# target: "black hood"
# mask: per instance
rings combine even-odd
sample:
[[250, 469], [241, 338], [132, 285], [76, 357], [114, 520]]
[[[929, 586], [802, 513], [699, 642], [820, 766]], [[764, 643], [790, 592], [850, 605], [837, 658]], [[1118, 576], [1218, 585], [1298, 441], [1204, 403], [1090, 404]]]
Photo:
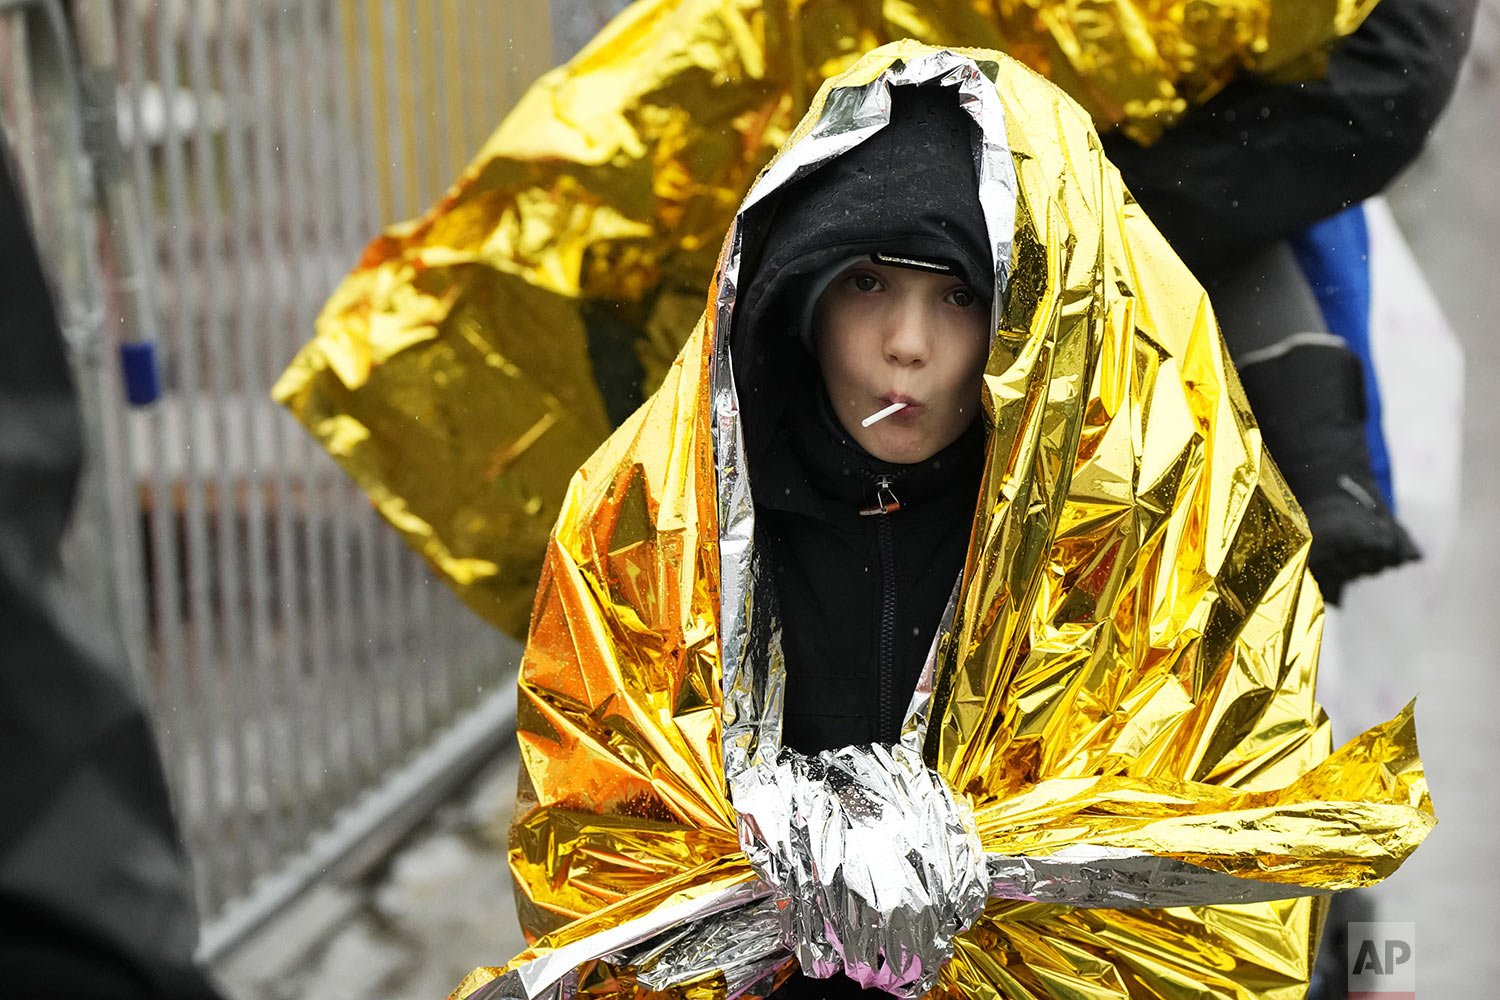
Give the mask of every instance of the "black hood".
[[863, 142], [786, 187], [778, 197], [747, 212], [743, 234], [743, 291], [736, 306], [731, 340], [747, 448], [752, 468], [773, 442], [790, 400], [823, 391], [815, 364], [794, 332], [814, 275], [843, 259], [878, 252], [946, 264], [985, 299], [994, 294], [995, 266], [979, 198], [975, 159], [977, 128], [959, 107], [957, 89], [929, 85], [894, 87], [890, 123]]

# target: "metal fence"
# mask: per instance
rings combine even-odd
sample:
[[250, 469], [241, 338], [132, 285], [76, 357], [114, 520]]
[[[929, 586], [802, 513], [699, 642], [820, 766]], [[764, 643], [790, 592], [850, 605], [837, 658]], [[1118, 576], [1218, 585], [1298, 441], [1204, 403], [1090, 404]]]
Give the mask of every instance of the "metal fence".
[[[141, 691], [151, 707], [196, 875], [208, 957], [226, 949], [246, 930], [501, 738], [513, 711], [513, 648], [465, 610], [378, 518], [361, 493], [266, 394], [276, 375], [310, 333], [315, 312], [381, 224], [416, 214], [439, 195], [529, 81], [551, 61], [546, 0], [73, 0], [0, 0], [0, 112], [52, 271], [83, 401], [92, 454], [68, 559], [70, 572], [119, 631]], [[136, 376], [128, 403], [121, 356]]]

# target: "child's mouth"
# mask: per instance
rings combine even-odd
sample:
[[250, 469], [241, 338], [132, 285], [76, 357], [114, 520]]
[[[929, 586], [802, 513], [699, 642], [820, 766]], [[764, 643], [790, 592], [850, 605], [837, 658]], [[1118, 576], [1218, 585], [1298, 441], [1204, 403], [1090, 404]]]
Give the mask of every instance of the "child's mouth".
[[864, 418], [861, 422], [861, 426], [867, 428], [886, 418], [894, 415], [906, 408], [908, 404], [897, 401]]
[[903, 422], [910, 421], [920, 414], [923, 409], [922, 405], [909, 397], [899, 394], [892, 393], [879, 398], [888, 405], [861, 420], [861, 425], [867, 428], [888, 418]]

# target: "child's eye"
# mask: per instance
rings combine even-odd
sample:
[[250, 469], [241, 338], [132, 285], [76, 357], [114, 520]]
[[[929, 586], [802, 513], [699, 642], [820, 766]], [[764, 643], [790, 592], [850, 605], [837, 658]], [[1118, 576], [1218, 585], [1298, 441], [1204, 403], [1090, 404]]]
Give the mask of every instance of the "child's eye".
[[872, 273], [865, 271], [860, 271], [849, 275], [846, 279], [848, 286], [856, 291], [866, 293], [880, 290], [883, 286], [879, 278]]
[[979, 299], [974, 291], [966, 287], [958, 287], [948, 293], [947, 298], [950, 303], [960, 308], [968, 309], [978, 303]]

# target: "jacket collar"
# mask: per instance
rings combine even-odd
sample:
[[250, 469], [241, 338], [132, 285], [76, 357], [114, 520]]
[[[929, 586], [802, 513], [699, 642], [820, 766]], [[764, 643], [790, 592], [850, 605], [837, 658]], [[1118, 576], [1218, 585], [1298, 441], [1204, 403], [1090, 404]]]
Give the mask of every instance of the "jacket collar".
[[792, 407], [778, 437], [782, 447], [769, 448], [753, 487], [757, 503], [769, 508], [806, 514], [832, 523], [856, 518], [877, 499], [877, 483], [884, 478], [903, 507], [897, 516], [910, 511], [945, 512], [974, 505], [984, 457], [986, 425], [977, 417], [956, 440], [923, 462], [908, 464], [884, 462], [867, 453], [839, 424], [821, 386], [800, 406]]

